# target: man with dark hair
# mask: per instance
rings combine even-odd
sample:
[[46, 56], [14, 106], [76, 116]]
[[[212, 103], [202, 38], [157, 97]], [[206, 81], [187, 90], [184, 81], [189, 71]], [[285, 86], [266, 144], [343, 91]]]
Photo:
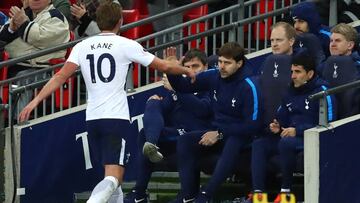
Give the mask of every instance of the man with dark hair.
[[[314, 58], [304, 49], [294, 54], [292, 58], [291, 75], [292, 82], [286, 96], [283, 98], [274, 120], [269, 125], [269, 129], [274, 135], [265, 135], [254, 141], [252, 155], [252, 169], [253, 189], [254, 193], [260, 193], [265, 192], [266, 173], [267, 161], [275, 154], [280, 154], [280, 167], [282, 175], [282, 183], [280, 193], [285, 193], [289, 194], [291, 190], [293, 172], [295, 171], [297, 153], [303, 151], [304, 140], [303, 138], [305, 130], [314, 127], [318, 124], [319, 114], [319, 104], [318, 100], [309, 100], [308, 96], [324, 90], [326, 90], [326, 83], [316, 75]], [[328, 114], [329, 121], [335, 120], [335, 111], [334, 96], [327, 96]], [[274, 201], [274, 203], [281, 203], [281, 197], [279, 194]], [[253, 203], [252, 193], [246, 203]]]
[[86, 39], [74, 46], [70, 55], [67, 61], [58, 73], [43, 87], [41, 91], [23, 110], [19, 116], [19, 121], [22, 122], [28, 119], [34, 108], [43, 100], [62, 85], [80, 67], [87, 89], [88, 96], [86, 114], [86, 121], [88, 136], [92, 159], [98, 164], [103, 165], [105, 170], [105, 178], [98, 183], [93, 190], [87, 203], [104, 203], [109, 202], [123, 202], [121, 186], [125, 170], [126, 160], [126, 135], [130, 128], [130, 115], [127, 101], [126, 92], [124, 87], [128, 70], [129, 64], [135, 62], [169, 74], [185, 74], [194, 80], [194, 72], [190, 69], [181, 66], [174, 62], [166, 61], [158, 58], [148, 52], [138, 43], [132, 40], [116, 35], [120, 29], [122, 22], [122, 9], [119, 3], [112, 2], [101, 4], [97, 10], [97, 23], [102, 31], [100, 34]]
[[321, 24], [321, 19], [318, 11], [314, 2], [306, 1], [298, 4], [294, 7], [292, 8], [291, 13], [292, 17], [294, 21], [294, 27], [297, 33], [297, 34], [306, 33], [311, 33], [315, 35], [319, 40], [321, 44], [321, 46], [324, 52], [325, 56], [330, 56], [329, 48], [330, 38], [330, 34], [331, 34], [328, 27], [324, 25]]
[[[191, 84], [188, 78], [169, 76], [169, 81], [177, 92], [185, 93], [203, 91], [209, 91], [214, 115], [211, 128], [204, 131], [196, 131], [187, 133], [179, 137], [177, 146], [178, 164], [181, 186], [181, 190], [177, 198], [176, 202], [188, 202], [195, 199], [195, 202], [209, 202], [218, 186], [232, 173], [241, 151], [251, 143], [252, 136], [258, 129], [260, 125], [259, 119], [260, 107], [259, 93], [257, 84], [254, 80], [250, 78], [253, 72], [252, 67], [248, 65], [246, 57], [244, 55], [244, 49], [238, 44], [234, 42], [230, 42], [223, 45], [219, 50], [218, 69], [213, 69], [197, 74], [195, 83]], [[203, 153], [212, 152], [220, 153], [220, 157], [216, 165], [212, 176], [208, 183], [199, 191], [199, 160]]]
[[[163, 79], [164, 87], [168, 90], [164, 96], [154, 95], [149, 98], [146, 105], [143, 118], [144, 128], [139, 132], [138, 143], [139, 151], [137, 159], [137, 178], [135, 187], [132, 190], [124, 199], [124, 203], [143, 203], [148, 202], [148, 197], [146, 191], [155, 163], [162, 161], [164, 156], [169, 156], [176, 153], [176, 143], [177, 137], [194, 130], [205, 130], [209, 128], [212, 116], [210, 101], [208, 92], [200, 92], [192, 94], [185, 94], [179, 93], [173, 90], [165, 75]], [[182, 64], [198, 73], [205, 71], [207, 68], [206, 57], [205, 53], [197, 49], [191, 49], [185, 55]], [[167, 60], [176, 60], [176, 50], [170, 54], [172, 48], [168, 48], [167, 53]]]

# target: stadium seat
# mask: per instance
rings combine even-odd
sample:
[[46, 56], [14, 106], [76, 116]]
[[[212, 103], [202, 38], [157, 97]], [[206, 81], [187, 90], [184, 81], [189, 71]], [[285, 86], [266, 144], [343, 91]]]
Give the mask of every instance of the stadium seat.
[[294, 48], [306, 48], [309, 52], [311, 56], [315, 56], [316, 63], [316, 67], [326, 59], [325, 54], [323, 50], [320, 42], [318, 37], [311, 33], [303, 33], [301, 34], [296, 36], [296, 39], [294, 44]]
[[[137, 0], [133, 2], [135, 3], [134, 4], [133, 9], [135, 9], [139, 11], [139, 20], [144, 19], [149, 17], [149, 13], [148, 9], [147, 2], [146, 0]], [[153, 33], [153, 27], [152, 23], [150, 23], [140, 26], [140, 37], [146, 36]]]
[[[130, 9], [132, 10], [123, 10], [123, 21], [124, 25], [134, 22], [136, 22], [140, 19], [140, 15], [139, 11], [135, 9]], [[121, 32], [121, 36], [123, 36], [130, 39], [135, 39], [139, 38], [140, 34], [140, 28], [138, 27], [134, 27], [136, 28], [132, 28], [123, 32]]]
[[[329, 83], [331, 87], [336, 87], [348, 83], [352, 82], [358, 79], [358, 71], [353, 60], [351, 56], [330, 56], [325, 62], [325, 66], [322, 74], [323, 78]], [[360, 113], [359, 108], [360, 110], [359, 89], [350, 89], [340, 93], [336, 94], [338, 115], [337, 118], [340, 119], [344, 118]]]
[[[4, 85], [2, 88], [2, 102], [3, 104], [7, 104], [8, 103], [9, 93], [9, 87], [8, 85]], [[6, 66], [0, 70], [0, 80], [4, 80], [8, 79], [8, 67]], [[6, 51], [2, 51], [1, 56], [1, 60], [4, 61], [9, 59], [9, 55]]]
[[5, 15], [9, 16], [9, 13], [10, 9], [8, 8], [0, 8], [0, 11], [4, 13]]
[[[262, 40], [269, 39], [271, 32], [271, 25], [273, 24], [273, 20], [271, 17], [267, 18], [267, 24], [265, 20], [259, 22], [259, 29], [256, 23], [253, 24], [253, 38], [256, 39], [257, 37], [257, 30], [259, 34], [259, 40]], [[255, 16], [264, 14], [267, 12], [273, 11], [274, 4], [274, 0], [261, 0], [260, 2], [256, 3], [255, 12]], [[268, 31], [267, 32], [267, 34], [265, 37], [265, 31]], [[266, 8], [267, 6], [267, 10], [266, 12]], [[267, 30], [266, 29], [266, 25], [267, 26]]]
[[1, 1], [0, 2], [0, 8], [6, 8], [10, 9], [11, 6], [16, 6], [20, 8], [22, 7], [22, 1], [20, 0], [3, 0]]
[[[68, 108], [71, 106], [69, 102], [70, 93], [72, 94], [71, 97], [72, 99], [74, 94], [75, 81], [75, 77], [70, 77], [63, 85], [63, 92], [62, 107], [64, 108]], [[65, 57], [65, 59], [61, 58], [58, 58], [52, 59], [48, 62], [52, 65], [61, 64], [59, 63], [64, 63], [68, 57], [72, 49], [73, 48], [68, 48]], [[60, 99], [61, 97], [61, 93], [60, 89], [59, 89], [55, 91], [55, 104], [56, 108], [61, 108], [61, 103]], [[74, 40], [75, 39], [75, 35], [71, 30], [70, 35], [70, 41]], [[55, 73], [59, 71], [60, 69], [61, 68], [57, 68], [56, 70], [55, 68]], [[71, 83], [71, 91], [69, 88], [69, 83]]]
[[[183, 18], [184, 22], [185, 22], [204, 16], [208, 14], [208, 4], [207, 6], [206, 4], [199, 7], [194, 8], [184, 13]], [[200, 33], [205, 31], [206, 27], [205, 22], [199, 22], [201, 23], [194, 24], [190, 26], [190, 32], [189, 29], [188, 31], [189, 27], [185, 27], [184, 30], [184, 36], [193, 35]], [[201, 50], [205, 51], [205, 37], [201, 37], [199, 44], [196, 40], [191, 41], [190, 44], [191, 48], [198, 48]], [[195, 2], [198, 0], [193, 0], [191, 1]]]
[[262, 69], [262, 73], [259, 77], [260, 90], [263, 95], [264, 103], [264, 125], [268, 125], [274, 118], [277, 110], [281, 103], [281, 100], [287, 91], [288, 88], [291, 81], [291, 56], [287, 55], [269, 55], [265, 60]]
[[[123, 10], [123, 13], [124, 25], [129, 23], [136, 22], [140, 19], [140, 15], [139, 10], [135, 9], [130, 9], [132, 10]], [[134, 39], [134, 40], [140, 37], [140, 27], [137, 27], [121, 32], [121, 36], [123, 36], [130, 39]], [[132, 64], [134, 64], [133, 69], [133, 83], [136, 88], [138, 85], [138, 77], [140, 65], [135, 63]]]

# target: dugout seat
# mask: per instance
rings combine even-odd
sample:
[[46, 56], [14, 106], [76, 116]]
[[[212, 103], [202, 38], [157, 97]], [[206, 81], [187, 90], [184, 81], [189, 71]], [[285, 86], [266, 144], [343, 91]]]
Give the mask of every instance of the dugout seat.
[[259, 78], [260, 91], [264, 100], [264, 125], [267, 126], [274, 118], [277, 110], [281, 103], [281, 100], [287, 91], [288, 88], [291, 81], [291, 56], [287, 55], [269, 55], [265, 60]]
[[[352, 82], [358, 79], [358, 71], [355, 65], [356, 62], [349, 56], [331, 56], [325, 61], [325, 65], [322, 74], [323, 78], [329, 83], [331, 87], [336, 87], [348, 83]], [[340, 119], [344, 118], [360, 113], [359, 108], [360, 110], [360, 98], [359, 100], [360, 94], [359, 89], [355, 89], [353, 88], [337, 94], [335, 94], [337, 101], [337, 118]]]
[[294, 47], [296, 49], [306, 48], [309, 52], [311, 56], [315, 56], [316, 66], [317, 66], [324, 61], [325, 61], [326, 57], [318, 37], [311, 33], [303, 33], [301, 34], [296, 36]]

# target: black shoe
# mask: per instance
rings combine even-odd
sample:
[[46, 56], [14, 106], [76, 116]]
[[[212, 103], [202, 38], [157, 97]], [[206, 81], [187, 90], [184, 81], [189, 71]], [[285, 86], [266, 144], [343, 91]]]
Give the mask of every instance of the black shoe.
[[147, 203], [149, 202], [149, 198], [148, 194], [144, 193], [145, 194], [138, 194], [135, 189], [132, 189], [131, 192], [128, 193], [124, 198], [124, 203]]

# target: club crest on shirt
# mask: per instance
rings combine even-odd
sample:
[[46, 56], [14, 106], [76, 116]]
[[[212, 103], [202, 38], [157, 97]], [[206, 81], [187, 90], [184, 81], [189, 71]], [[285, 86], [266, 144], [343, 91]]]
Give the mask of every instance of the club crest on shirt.
[[291, 101], [290, 103], [287, 103], [286, 106], [289, 112], [293, 111], [292, 110], [291, 105], [292, 105]]
[[333, 68], [334, 66], [333, 78], [337, 78], [338, 76], [337, 69], [338, 67], [335, 62], [334, 64]]
[[232, 98], [231, 103], [232, 101], [232, 105], [230, 106], [235, 107], [235, 105], [236, 99], [234, 98]]
[[309, 108], [309, 103], [308, 99], [305, 99], [305, 109], [308, 110], [309, 110], [310, 106]]
[[275, 61], [274, 65], [274, 69], [273, 76], [275, 78], [277, 78], [279, 74], [278, 73], [278, 65]]

